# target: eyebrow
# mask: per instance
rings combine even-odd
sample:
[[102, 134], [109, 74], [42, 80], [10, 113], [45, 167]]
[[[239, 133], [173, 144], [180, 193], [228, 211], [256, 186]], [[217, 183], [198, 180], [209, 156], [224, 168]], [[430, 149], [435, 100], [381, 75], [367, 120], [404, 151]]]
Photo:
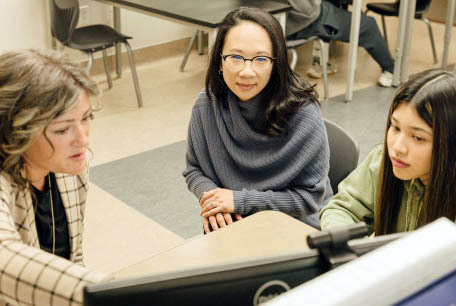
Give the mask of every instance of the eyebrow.
[[[266, 54], [270, 55], [271, 53], [267, 51], [263, 50], [261, 50], [254, 53], [257, 55], [262, 55]], [[244, 53], [244, 51], [239, 49], [233, 48], [228, 50], [230, 51], [228, 52], [233, 52]]]
[[[68, 123], [73, 122], [76, 120], [74, 119], [68, 119], [66, 120], [54, 121], [51, 125], [59, 124], [62, 123]], [[90, 106], [89, 109], [87, 109], [84, 113], [82, 117], [84, 117], [89, 114], [92, 110]]]
[[[413, 126], [409, 126], [407, 127], [415, 131], [421, 131], [426, 133], [432, 136], [432, 132], [431, 131], [430, 133], [428, 129], [420, 128], [422, 127]], [[393, 115], [391, 117], [391, 121], [396, 123], [400, 123], [396, 118], [395, 119]]]

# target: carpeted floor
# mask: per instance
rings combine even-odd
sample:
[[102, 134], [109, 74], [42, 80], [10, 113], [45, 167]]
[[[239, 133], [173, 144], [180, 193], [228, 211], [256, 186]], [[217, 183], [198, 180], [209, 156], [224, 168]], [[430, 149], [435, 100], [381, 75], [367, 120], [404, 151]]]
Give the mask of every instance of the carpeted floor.
[[[182, 173], [185, 167], [186, 141], [182, 141], [169, 145], [91, 168], [91, 181], [106, 191], [178, 235], [186, 239], [202, 233], [202, 227], [197, 199], [187, 189]], [[348, 131], [358, 142], [360, 146], [360, 161], [378, 143], [382, 142], [387, 113], [395, 89], [386, 89], [375, 86], [354, 92], [353, 102], [349, 103], [343, 102], [343, 96], [337, 96], [321, 103], [323, 116], [337, 123]]]
[[202, 225], [199, 213], [199, 206], [196, 197], [188, 191], [185, 181], [181, 173], [185, 167], [186, 141], [181, 141], [170, 145], [94, 167], [90, 171], [90, 178], [92, 182], [119, 199], [178, 235], [186, 239], [202, 233]]

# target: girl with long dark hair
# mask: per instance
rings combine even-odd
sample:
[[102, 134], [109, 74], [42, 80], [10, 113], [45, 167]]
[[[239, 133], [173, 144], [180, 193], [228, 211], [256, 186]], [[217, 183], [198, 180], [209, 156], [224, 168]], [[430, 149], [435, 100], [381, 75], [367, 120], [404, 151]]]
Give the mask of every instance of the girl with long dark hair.
[[379, 235], [413, 230], [440, 217], [446, 217], [454, 221], [456, 217], [456, 204], [455, 200], [456, 186], [456, 75], [443, 70], [433, 69], [415, 75], [399, 89], [394, 98], [388, 114], [384, 144], [374, 148], [361, 165], [340, 184], [338, 192], [320, 214], [321, 225], [323, 229], [365, 221], [370, 227], [371, 231]]

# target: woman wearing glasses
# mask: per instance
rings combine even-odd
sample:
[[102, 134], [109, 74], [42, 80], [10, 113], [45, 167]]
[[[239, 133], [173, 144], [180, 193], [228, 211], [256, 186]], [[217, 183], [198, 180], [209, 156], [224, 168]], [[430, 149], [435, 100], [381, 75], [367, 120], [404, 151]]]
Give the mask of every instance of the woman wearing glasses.
[[316, 214], [328, 201], [332, 194], [328, 178], [329, 162], [329, 150], [325, 127], [320, 113], [315, 91], [292, 71], [288, 65], [287, 52], [281, 26], [273, 16], [260, 10], [251, 8], [240, 8], [228, 14], [221, 23], [212, 52], [206, 79], [206, 88], [199, 95], [194, 106], [189, 127], [186, 160], [187, 166], [183, 174], [190, 189], [199, 200], [205, 233], [229, 225], [235, 220], [262, 210], [278, 210], [319, 228]]

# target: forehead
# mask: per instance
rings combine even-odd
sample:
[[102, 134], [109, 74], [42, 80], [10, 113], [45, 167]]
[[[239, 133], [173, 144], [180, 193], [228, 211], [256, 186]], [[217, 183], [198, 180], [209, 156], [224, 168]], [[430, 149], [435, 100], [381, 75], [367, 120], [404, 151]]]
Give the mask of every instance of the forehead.
[[408, 103], [400, 103], [395, 109], [392, 114], [392, 121], [394, 122], [396, 121], [400, 123], [405, 126], [416, 127], [428, 131], [432, 131], [432, 129], [419, 115], [415, 107]]
[[263, 27], [256, 23], [249, 21], [243, 21], [237, 25], [233, 27], [227, 32], [224, 43], [223, 47], [223, 51], [236, 50], [242, 51], [246, 53], [265, 52], [272, 54], [272, 43], [268, 33]]
[[77, 117], [84, 113], [91, 108], [89, 95], [87, 93], [84, 89], [80, 89], [79, 92], [79, 96], [77, 99], [77, 101], [73, 107], [67, 111], [63, 113], [54, 120], [54, 122], [57, 121], [72, 119], [73, 117]]

